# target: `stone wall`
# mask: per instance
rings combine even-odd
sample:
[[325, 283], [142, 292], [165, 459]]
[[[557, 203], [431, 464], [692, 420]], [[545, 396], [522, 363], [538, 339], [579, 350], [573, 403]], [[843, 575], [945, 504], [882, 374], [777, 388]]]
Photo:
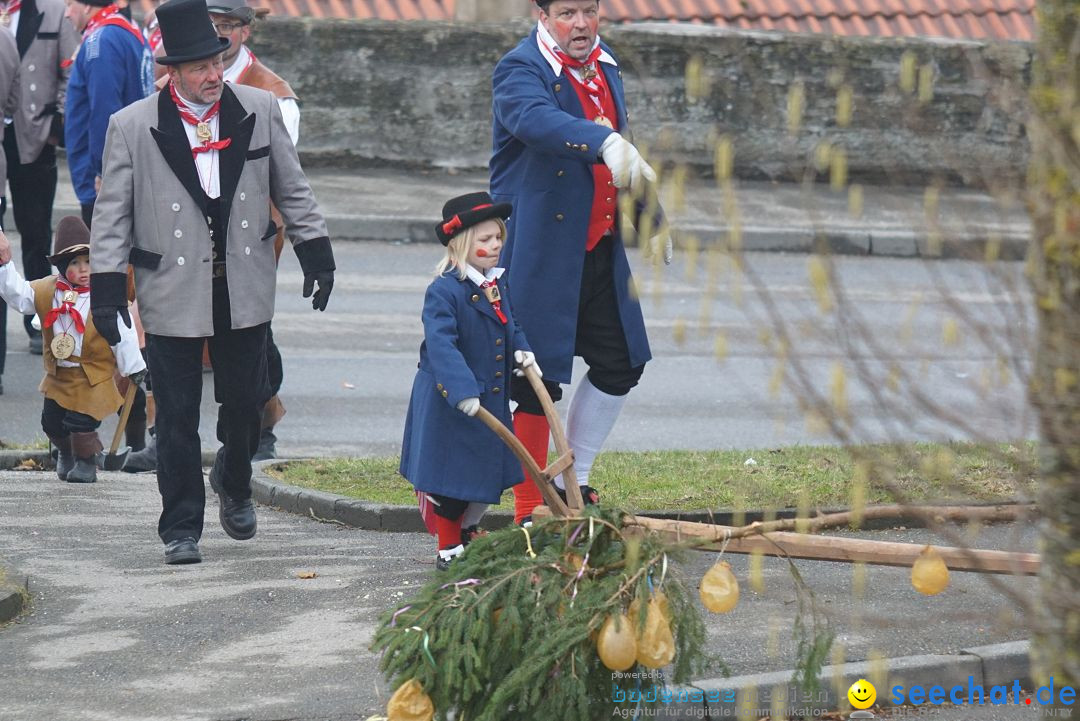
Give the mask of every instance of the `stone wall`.
[[[903, 38], [860, 38], [731, 31], [706, 26], [651, 24], [607, 28], [602, 33], [621, 60], [636, 140], [674, 163], [687, 163], [706, 175], [713, 170], [718, 138], [732, 139], [736, 176], [751, 178], [800, 178], [818, 162], [823, 169], [831, 155], [820, 152], [823, 144], [845, 150], [849, 178], [925, 182], [934, 176], [981, 186], [1022, 172], [1029, 152], [1023, 126], [1022, 97], [1030, 70], [1031, 47], [1020, 43], [985, 45], [975, 43]], [[490, 150], [491, 72], [498, 59], [528, 31], [529, 20], [476, 26], [450, 23], [319, 20], [308, 19], [270, 19], [257, 26], [253, 46], [260, 58], [290, 81], [303, 102], [301, 151], [306, 162], [396, 164], [424, 167], [484, 168]], [[850, 97], [850, 123], [837, 122], [838, 95]], [[802, 107], [802, 122], [792, 129], [788, 109]]]

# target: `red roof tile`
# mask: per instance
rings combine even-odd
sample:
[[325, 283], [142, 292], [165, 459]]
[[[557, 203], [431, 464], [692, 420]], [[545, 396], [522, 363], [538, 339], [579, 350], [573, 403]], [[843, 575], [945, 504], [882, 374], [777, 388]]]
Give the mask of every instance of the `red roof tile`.
[[[602, 15], [611, 22], [666, 21], [716, 24], [723, 27], [848, 35], [920, 35], [959, 38], [1031, 41], [1034, 37], [1035, 0], [602, 0]], [[268, 7], [274, 15], [397, 20], [449, 20], [454, 18], [455, 0], [250, 0], [254, 6]], [[135, 0], [145, 12], [151, 9], [153, 0]]]

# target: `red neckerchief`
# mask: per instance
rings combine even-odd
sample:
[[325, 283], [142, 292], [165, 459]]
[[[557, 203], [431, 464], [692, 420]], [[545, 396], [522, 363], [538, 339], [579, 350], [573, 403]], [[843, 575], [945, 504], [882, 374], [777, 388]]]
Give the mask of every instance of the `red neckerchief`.
[[490, 288], [495, 288], [494, 294], [488, 296], [490, 302], [497, 316], [502, 324], [506, 325], [509, 321], [501, 309], [501, 301], [496, 280], [486, 280], [480, 285], [485, 291]]
[[15, 13], [20, 11], [21, 7], [21, 0], [16, 0], [16, 2], [11, 3], [0, 9], [0, 13], [1, 12], [9, 17]]
[[[198, 118], [184, 103], [175, 91], [175, 87], [170, 82], [169, 90], [181, 118], [190, 125], [198, 127], [202, 123], [206, 123], [218, 114], [220, 107], [220, 99], [212, 105], [203, 118]], [[202, 140], [202, 144], [192, 147], [193, 158], [203, 152], [208, 152], [214, 150], [221, 150], [228, 147], [231, 143], [231, 138], [226, 138], [216, 141]]]
[[[47, 314], [43, 323], [43, 327], [49, 328], [53, 325], [60, 315], [69, 314], [72, 318], [76, 329], [82, 334], [85, 330], [85, 326], [83, 318], [75, 306], [74, 302], [62, 301], [61, 306], [51, 309]], [[62, 291], [73, 291], [78, 294], [82, 294], [89, 293], [91, 288], [82, 286], [73, 286], [62, 279], [58, 278], [56, 282], [56, 289]]]
[[597, 64], [599, 58], [603, 51], [599, 42], [584, 61], [574, 59], [558, 48], [548, 46], [541, 36], [540, 41], [549, 52], [560, 61], [564, 68], [570, 68], [578, 70], [581, 74], [580, 83], [588, 94], [600, 112], [604, 116], [603, 105], [608, 93], [605, 76]]
[[84, 39], [100, 26], [111, 25], [121, 27], [129, 32], [139, 40], [140, 44], [145, 44], [146, 40], [139, 28], [120, 13], [118, 4], [114, 3], [103, 8], [91, 18], [83, 32]]

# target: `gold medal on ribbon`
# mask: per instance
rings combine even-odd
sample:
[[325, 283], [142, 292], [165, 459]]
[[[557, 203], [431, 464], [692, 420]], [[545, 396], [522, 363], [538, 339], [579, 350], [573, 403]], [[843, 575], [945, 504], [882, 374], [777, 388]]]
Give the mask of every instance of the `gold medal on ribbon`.
[[611, 121], [603, 115], [598, 115], [594, 120], [595, 123], [604, 127], [611, 129], [615, 128], [614, 127]]
[[78, 295], [75, 291], [71, 290], [63, 291], [62, 300], [63, 303], [67, 303], [74, 304], [77, 300]]
[[590, 82], [597, 77], [598, 73], [594, 64], [590, 64], [581, 68], [580, 70], [582, 82], [586, 84]]
[[501, 296], [498, 287], [495, 285], [483, 288], [486, 298], [492, 303], [501, 301]]
[[50, 348], [53, 355], [57, 360], [63, 360], [69, 358], [73, 353], [75, 349], [75, 340], [70, 334], [62, 333], [54, 336], [50, 344]]
[[196, 127], [196, 137], [200, 142], [205, 143], [211, 140], [212, 136], [212, 132], [207, 122], [203, 121], [198, 123]]

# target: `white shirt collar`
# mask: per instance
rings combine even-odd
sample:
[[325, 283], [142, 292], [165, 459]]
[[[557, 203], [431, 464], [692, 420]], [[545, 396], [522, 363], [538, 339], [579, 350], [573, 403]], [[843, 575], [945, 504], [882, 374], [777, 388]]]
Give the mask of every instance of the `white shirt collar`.
[[239, 76], [247, 67], [250, 63], [251, 52], [245, 45], [241, 45], [238, 53], [232, 64], [223, 72], [223, 78], [225, 82], [237, 82]]
[[[563, 69], [562, 63], [551, 50], [560, 48], [543, 23], [538, 21], [537, 28], [537, 39], [540, 52], [550, 66], [555, 76], [559, 76]], [[602, 50], [598, 57], [599, 61], [607, 63], [613, 66], [617, 66], [615, 59], [606, 51]], [[598, 35], [590, 52], [599, 45], [600, 39]]]
[[197, 104], [190, 101], [177, 90], [176, 97], [199, 118], [202, 118], [205, 114], [213, 105], [213, 103], [205, 104]]
[[467, 278], [480, 287], [485, 281], [498, 279], [504, 272], [504, 268], [496, 267], [489, 269], [486, 274], [483, 274], [477, 269], [471, 265], [466, 265], [466, 272]]

